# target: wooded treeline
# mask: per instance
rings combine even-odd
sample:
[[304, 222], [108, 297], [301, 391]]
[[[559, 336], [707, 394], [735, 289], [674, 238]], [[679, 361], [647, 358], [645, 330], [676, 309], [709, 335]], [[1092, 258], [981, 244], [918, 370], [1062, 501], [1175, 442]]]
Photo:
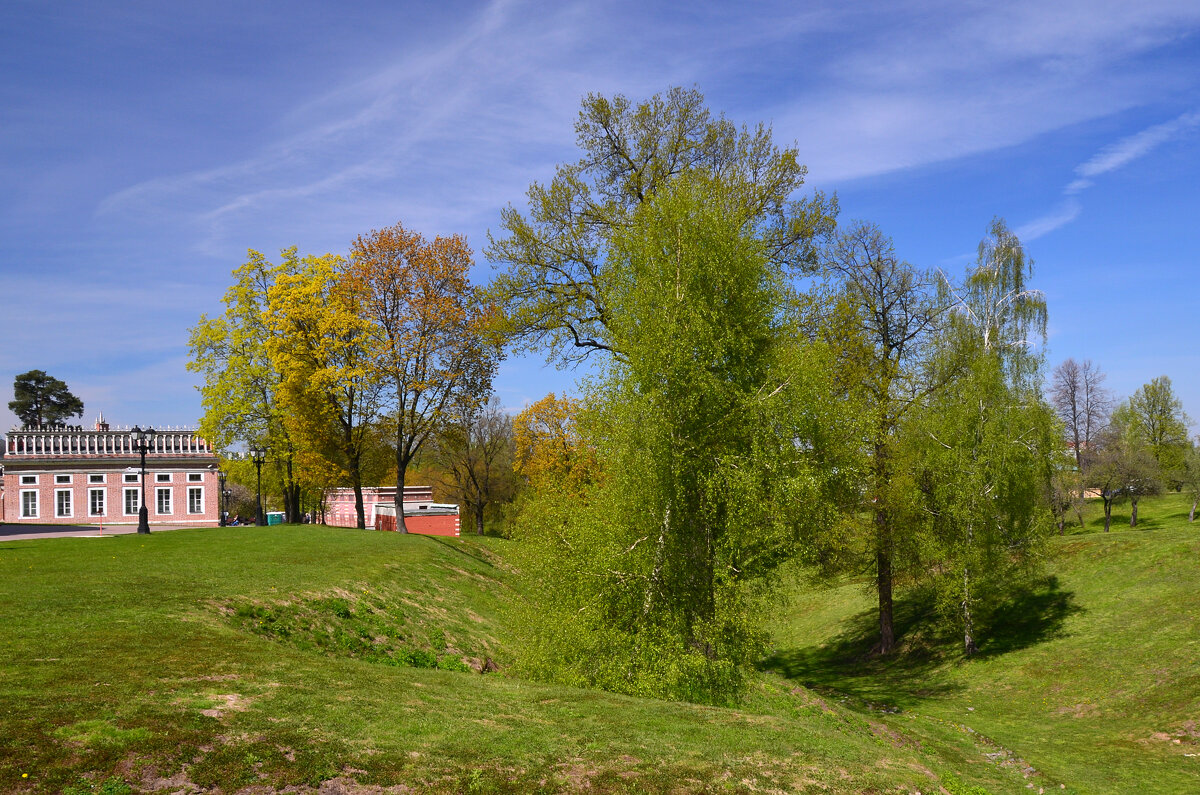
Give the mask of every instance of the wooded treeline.
[[[192, 368], [205, 376], [203, 432], [219, 446], [265, 443], [290, 520], [328, 486], [411, 482], [413, 471], [464, 507], [478, 533], [495, 517], [514, 540], [529, 599], [518, 619], [521, 671], [540, 678], [631, 693], [721, 703], [736, 699], [768, 641], [761, 628], [775, 582], [802, 566], [830, 577], [868, 577], [878, 601], [878, 655], [897, 650], [893, 600], [896, 588], [933, 588], [941, 619], [961, 631], [966, 656], [988, 641], [974, 618], [1005, 589], [1029, 579], [1040, 563], [1045, 539], [1092, 486], [1108, 501], [1196, 483], [1197, 458], [1168, 378], [1157, 379], [1113, 411], [1097, 367], [1066, 362], [1054, 371], [1050, 400], [1043, 393], [1047, 307], [1022, 244], [999, 218], [987, 227], [974, 264], [958, 275], [920, 268], [898, 257], [889, 238], [870, 222], [839, 222], [836, 197], [802, 193], [806, 171], [795, 148], [779, 147], [766, 126], [740, 127], [710, 112], [696, 90], [675, 89], [642, 102], [592, 95], [584, 99], [576, 130], [581, 157], [529, 189], [527, 208], [506, 207], [484, 253], [498, 271], [485, 288], [468, 283], [471, 254], [462, 238], [427, 240], [399, 225], [357, 238], [347, 256], [301, 256], [292, 248], [275, 265], [253, 250], [225, 298], [226, 311], [192, 330]], [[536, 351], [560, 366], [591, 365], [577, 398], [551, 395], [509, 418], [489, 389], [503, 350]]]

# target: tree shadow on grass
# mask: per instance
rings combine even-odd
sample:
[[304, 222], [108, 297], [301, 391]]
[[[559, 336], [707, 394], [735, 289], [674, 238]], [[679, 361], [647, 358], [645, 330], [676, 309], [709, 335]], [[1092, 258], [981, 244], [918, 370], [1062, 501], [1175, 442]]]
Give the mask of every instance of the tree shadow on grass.
[[963, 688], [948, 676], [954, 666], [989, 659], [1063, 636], [1066, 618], [1083, 610], [1073, 602], [1074, 593], [1062, 590], [1056, 576], [1047, 576], [1023, 587], [995, 595], [991, 609], [977, 611], [976, 638], [980, 650], [969, 660], [963, 656], [961, 629], [939, 621], [932, 590], [916, 588], [894, 601], [894, 626], [897, 638], [897, 651], [887, 657], [872, 653], [878, 638], [878, 613], [873, 607], [842, 621], [840, 632], [812, 646], [776, 651], [759, 663], [762, 669], [775, 671], [812, 689], [838, 691], [871, 702], [906, 708], [928, 698], [946, 697]]
[[495, 568], [495, 562], [473, 548], [455, 542], [448, 537], [434, 536], [421, 536], [447, 549], [476, 561], [482, 563], [491, 568]]

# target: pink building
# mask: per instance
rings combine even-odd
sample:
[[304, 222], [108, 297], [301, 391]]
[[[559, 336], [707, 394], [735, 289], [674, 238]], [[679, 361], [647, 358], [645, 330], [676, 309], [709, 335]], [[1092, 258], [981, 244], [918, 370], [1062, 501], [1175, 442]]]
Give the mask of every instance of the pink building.
[[[406, 529], [411, 533], [446, 536], [460, 536], [459, 506], [454, 504], [441, 504], [433, 502], [432, 488], [427, 486], [417, 487], [405, 487], [403, 504]], [[397, 487], [364, 487], [362, 491], [365, 517], [367, 527], [379, 530], [396, 530], [394, 501]], [[357, 526], [354, 490], [350, 488], [338, 488], [326, 492], [326, 523], [333, 526], [350, 527]]]
[[140, 455], [134, 450], [128, 429], [113, 430], [100, 418], [90, 432], [78, 426], [14, 429], [6, 436], [3, 463], [2, 512], [5, 523], [45, 524], [136, 525], [144, 493], [150, 525], [215, 525], [218, 520], [218, 460], [206, 441], [196, 436], [194, 429], [174, 428], [156, 431], [146, 456], [144, 485], [141, 481]]

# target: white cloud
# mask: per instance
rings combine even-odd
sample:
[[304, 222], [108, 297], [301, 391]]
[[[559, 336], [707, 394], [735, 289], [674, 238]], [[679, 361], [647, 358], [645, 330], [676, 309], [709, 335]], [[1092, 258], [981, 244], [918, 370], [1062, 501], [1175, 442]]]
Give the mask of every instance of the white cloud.
[[1090, 183], [1084, 181], [1120, 168], [1137, 159], [1144, 156], [1157, 147], [1197, 127], [1200, 123], [1200, 111], [1190, 111], [1170, 121], [1147, 128], [1108, 147], [1086, 162], [1076, 167], [1076, 174], [1085, 179], [1074, 181], [1069, 187]]
[[1024, 241], [1030, 241], [1041, 237], [1073, 221], [1080, 215], [1082, 208], [1079, 202], [1073, 199], [1068, 199], [1053, 211], [1021, 226], [1014, 231], [1017, 237]]
[[1075, 172], [1078, 176], [1063, 189], [1064, 196], [1069, 197], [1057, 209], [1020, 227], [1017, 231], [1019, 238], [1033, 240], [1074, 221], [1082, 213], [1082, 205], [1074, 197], [1094, 185], [1094, 178], [1123, 167], [1148, 154], [1156, 148], [1200, 126], [1200, 111], [1189, 111], [1169, 121], [1146, 128], [1107, 147], [1085, 162], [1076, 167]]

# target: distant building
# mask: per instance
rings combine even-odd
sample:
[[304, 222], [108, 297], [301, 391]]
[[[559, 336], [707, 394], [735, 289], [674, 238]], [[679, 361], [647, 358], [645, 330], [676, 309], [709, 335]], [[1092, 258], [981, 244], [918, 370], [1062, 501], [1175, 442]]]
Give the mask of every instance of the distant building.
[[[460, 514], [458, 505], [433, 502], [432, 488], [427, 486], [405, 487], [403, 505], [406, 529], [411, 533], [429, 535], [460, 536]], [[362, 487], [365, 520], [367, 527], [382, 530], [396, 530], [394, 499], [397, 489], [390, 487]], [[325, 495], [325, 520], [328, 525], [346, 527], [357, 527], [357, 519], [354, 491], [351, 487], [328, 490]]]
[[[137, 524], [143, 492], [140, 476], [140, 457], [133, 447], [128, 429], [111, 429], [101, 415], [92, 431], [78, 426], [57, 426], [42, 428], [14, 428], [4, 440], [2, 503], [3, 521], [15, 524]], [[208, 444], [190, 428], [157, 429], [146, 457], [144, 491], [150, 525], [215, 525], [218, 520], [219, 485], [217, 478], [218, 460]]]

